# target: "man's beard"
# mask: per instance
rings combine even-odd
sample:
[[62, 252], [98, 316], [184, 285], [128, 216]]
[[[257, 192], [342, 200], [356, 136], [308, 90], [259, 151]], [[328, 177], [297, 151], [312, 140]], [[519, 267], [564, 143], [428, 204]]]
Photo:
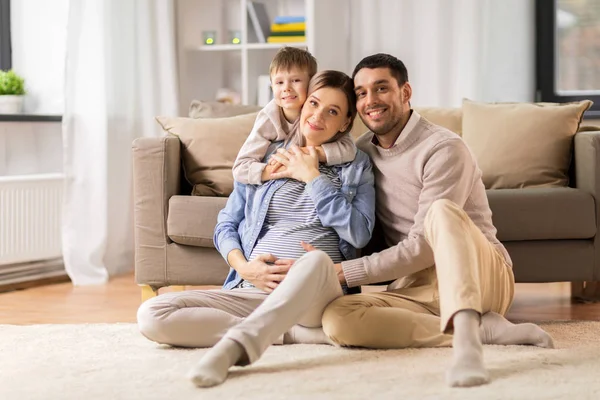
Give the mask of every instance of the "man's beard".
[[398, 113], [400, 114], [395, 117], [390, 119], [382, 125], [374, 126], [370, 126], [367, 119], [367, 121], [361, 117], [361, 119], [367, 128], [372, 132], [377, 135], [382, 136], [392, 131], [399, 124], [403, 117], [402, 113]]

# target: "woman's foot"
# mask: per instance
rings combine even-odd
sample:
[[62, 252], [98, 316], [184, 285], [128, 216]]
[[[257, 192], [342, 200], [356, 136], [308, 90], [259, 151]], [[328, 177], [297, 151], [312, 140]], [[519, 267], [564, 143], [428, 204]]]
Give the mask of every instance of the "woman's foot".
[[222, 383], [226, 380], [228, 374], [229, 368], [233, 366], [241, 359], [244, 354], [244, 350], [242, 346], [233, 340], [229, 339], [222, 339], [206, 353], [202, 359], [191, 369], [188, 376], [197, 387], [210, 387], [218, 385]]
[[494, 312], [488, 312], [482, 316], [480, 331], [483, 344], [510, 345], [532, 345], [547, 348], [554, 348], [553, 340], [551, 336], [538, 326], [532, 323], [514, 324], [505, 319], [503, 316]]
[[466, 387], [482, 385], [489, 382], [489, 375], [484, 366], [483, 359], [483, 351], [479, 328], [480, 317], [478, 312], [471, 310], [464, 310], [456, 313], [453, 319], [454, 330], [453, 341], [453, 364], [447, 372], [447, 382], [450, 386], [457, 387]]

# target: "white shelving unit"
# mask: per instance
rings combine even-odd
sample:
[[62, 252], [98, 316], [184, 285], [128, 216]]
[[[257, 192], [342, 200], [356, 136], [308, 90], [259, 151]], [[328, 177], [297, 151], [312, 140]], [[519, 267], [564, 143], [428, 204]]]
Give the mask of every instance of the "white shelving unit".
[[[283, 46], [307, 48], [318, 60], [320, 69], [339, 69], [348, 72], [346, 67], [348, 55], [349, 38], [349, 0], [257, 0], [266, 6], [271, 23], [276, 16], [289, 15], [304, 15], [306, 19], [306, 41], [289, 43], [261, 43], [253, 42], [253, 27], [247, 16], [247, 5], [250, 0], [177, 0], [177, 17], [179, 52], [179, 64], [182, 113], [186, 112], [186, 108], [193, 99], [206, 100], [214, 100], [216, 91], [220, 88], [230, 88], [239, 93], [243, 104], [256, 104], [258, 75], [268, 74], [268, 68], [272, 58], [278, 49]], [[214, 31], [216, 35], [215, 45], [203, 45], [203, 31]], [[229, 31], [238, 30], [241, 34], [241, 44], [228, 44]]]

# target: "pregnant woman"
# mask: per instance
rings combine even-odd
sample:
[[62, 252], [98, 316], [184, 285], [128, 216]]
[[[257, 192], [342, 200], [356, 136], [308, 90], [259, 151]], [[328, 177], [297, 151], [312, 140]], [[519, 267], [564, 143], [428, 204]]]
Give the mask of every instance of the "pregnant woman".
[[206, 387], [223, 383], [232, 365], [245, 365], [255, 362], [270, 345], [289, 343], [330, 343], [323, 332], [321, 320], [324, 309], [331, 302], [345, 293], [339, 279], [339, 262], [356, 257], [356, 249], [366, 246], [373, 232], [375, 200], [374, 181], [370, 159], [358, 149], [354, 160], [346, 164], [331, 166], [320, 164], [314, 147], [337, 139], [350, 130], [356, 111], [356, 100], [351, 78], [339, 71], [324, 71], [314, 76], [309, 85], [308, 96], [301, 113], [298, 132], [309, 153], [283, 142], [273, 143], [268, 153], [285, 166], [287, 178], [268, 181], [261, 185], [246, 185], [236, 182], [225, 208], [220, 212], [214, 238], [216, 247], [232, 268], [221, 290], [198, 290], [164, 294], [144, 303], [138, 311], [138, 327], [146, 337], [158, 343], [187, 347], [212, 347], [190, 372], [190, 377], [197, 386]]

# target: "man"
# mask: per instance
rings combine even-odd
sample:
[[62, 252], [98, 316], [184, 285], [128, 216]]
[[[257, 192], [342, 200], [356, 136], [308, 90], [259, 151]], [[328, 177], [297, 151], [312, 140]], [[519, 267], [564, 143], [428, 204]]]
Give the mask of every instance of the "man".
[[370, 131], [357, 141], [357, 147], [369, 154], [374, 164], [377, 204], [376, 213], [387, 249], [336, 265], [340, 279], [350, 287], [394, 280], [385, 292], [359, 294], [341, 297], [330, 304], [323, 315], [323, 330], [338, 345], [377, 348], [391, 348], [453, 346], [453, 363], [446, 376], [450, 386], [475, 386], [489, 382], [489, 377], [483, 363], [482, 344], [526, 344], [553, 348], [552, 338], [535, 324], [514, 325], [501, 316], [509, 309], [514, 293], [514, 279], [510, 257], [497, 238], [480, 171], [471, 152], [459, 136], [422, 118], [410, 106], [412, 91], [404, 64], [395, 57], [383, 53], [364, 58], [356, 67], [353, 74], [359, 115]]

